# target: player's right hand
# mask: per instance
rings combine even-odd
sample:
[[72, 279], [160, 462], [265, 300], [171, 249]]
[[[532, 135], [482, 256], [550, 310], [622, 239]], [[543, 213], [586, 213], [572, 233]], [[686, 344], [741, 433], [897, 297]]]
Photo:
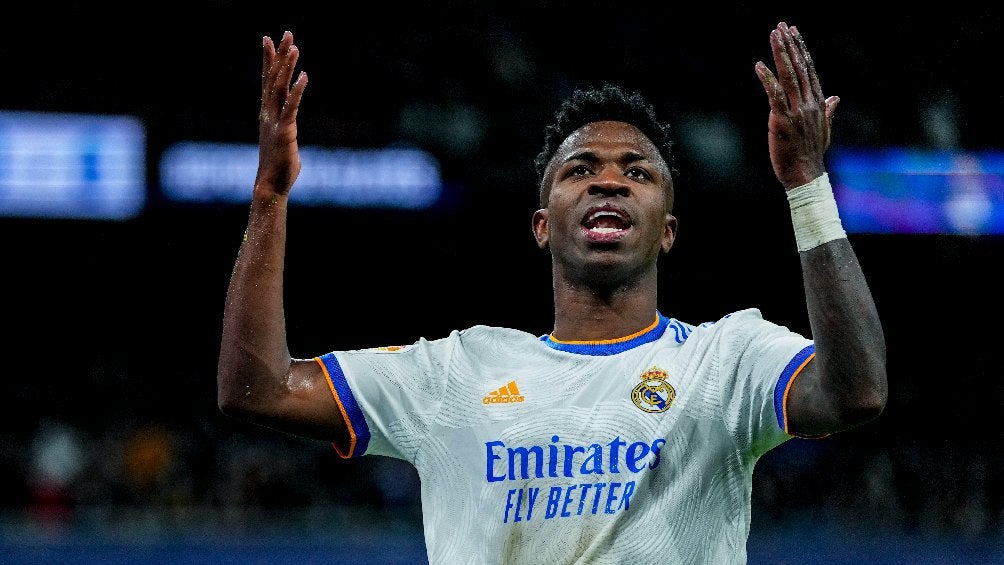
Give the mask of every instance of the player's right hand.
[[297, 140], [297, 111], [308, 80], [306, 72], [300, 71], [294, 83], [290, 84], [299, 55], [298, 47], [294, 44], [292, 32], [285, 31], [277, 49], [270, 36], [263, 37], [263, 53], [261, 107], [259, 117], [259, 161], [254, 190], [257, 196], [287, 195], [300, 171], [301, 165]]

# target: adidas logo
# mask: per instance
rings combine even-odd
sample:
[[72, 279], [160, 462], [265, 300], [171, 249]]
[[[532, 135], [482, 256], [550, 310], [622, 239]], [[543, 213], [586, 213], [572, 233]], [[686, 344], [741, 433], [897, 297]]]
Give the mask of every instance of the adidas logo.
[[525, 397], [521, 394], [514, 380], [501, 387], [488, 393], [481, 401], [485, 404], [510, 403], [521, 403], [525, 401]]

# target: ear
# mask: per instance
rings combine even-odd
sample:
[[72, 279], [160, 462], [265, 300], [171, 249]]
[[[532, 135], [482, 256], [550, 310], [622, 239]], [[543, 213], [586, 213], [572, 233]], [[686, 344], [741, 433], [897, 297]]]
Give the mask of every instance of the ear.
[[678, 226], [678, 221], [676, 217], [671, 214], [667, 213], [665, 219], [664, 232], [661, 245], [663, 253], [668, 253], [674, 244]]
[[539, 248], [544, 249], [548, 247], [549, 234], [548, 233], [548, 211], [545, 209], [538, 209], [532, 216], [532, 229], [534, 236]]

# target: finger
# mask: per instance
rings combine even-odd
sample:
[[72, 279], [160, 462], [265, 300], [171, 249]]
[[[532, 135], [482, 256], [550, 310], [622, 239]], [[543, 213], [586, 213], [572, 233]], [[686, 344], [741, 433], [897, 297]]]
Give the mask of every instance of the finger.
[[795, 38], [791, 30], [785, 22], [781, 22], [778, 27], [780, 31], [785, 49], [793, 71], [794, 86], [796, 90], [790, 91], [791, 96], [798, 98], [792, 101], [794, 106], [810, 100], [820, 103], [821, 99], [814, 99], [809, 79], [806, 60], [801, 45]]
[[811, 89], [812, 95], [817, 101], [823, 101], [824, 99], [819, 79], [814, 64], [814, 62], [802, 36], [796, 26], [791, 26], [790, 30], [797, 43], [805, 61], [809, 85]]
[[263, 49], [261, 77], [261, 104], [258, 118], [259, 122], [263, 122], [267, 120], [269, 115], [269, 108], [271, 107], [273, 86], [271, 79], [271, 71], [276, 55], [275, 46], [272, 39], [268, 36], [264, 36], [262, 40]]
[[789, 107], [789, 103], [782, 81], [786, 75], [790, 77], [790, 66], [786, 66], [787, 55], [785, 54], [783, 45], [781, 41], [780, 33], [776, 29], [771, 31], [770, 38], [771, 48], [776, 70], [776, 74], [770, 72], [765, 66], [761, 69], [767, 73], [764, 76], [768, 79], [768, 83], [764, 85], [768, 90], [768, 95], [771, 101], [773, 109], [787, 113]]
[[771, 32], [771, 44], [777, 75], [777, 81], [784, 93], [784, 98], [783, 103], [785, 108], [798, 104], [799, 89], [792, 62], [785, 43], [784, 36], [780, 29], [781, 23], [777, 28]]
[[275, 57], [276, 52], [274, 44], [271, 38], [265, 35], [263, 38], [262, 75], [262, 82], [264, 87], [268, 70]]
[[297, 117], [300, 102], [308, 81], [308, 77], [306, 72], [301, 71], [298, 75], [296, 80], [293, 84], [283, 110], [283, 119], [289, 121], [295, 121]]
[[779, 112], [784, 112], [787, 107], [787, 101], [783, 91], [775, 76], [762, 61], [758, 61], [755, 65], [755, 70], [768, 97], [768, 101], [772, 110]]
[[286, 30], [283, 34], [280, 42], [279, 51], [287, 50], [293, 43], [293, 37], [290, 31]]
[[280, 74], [288, 57], [288, 53], [291, 40], [288, 36], [288, 32], [285, 32], [277, 47], [268, 39], [269, 46], [263, 72], [263, 109], [267, 102], [269, 109], [281, 105], [285, 97], [285, 93], [288, 88], [288, 82], [283, 85], [280, 91]]
[[277, 63], [275, 66], [275, 76], [276, 86], [282, 85], [282, 96], [285, 97], [288, 91], [294, 68], [299, 56], [299, 51], [297, 46], [293, 42], [293, 37], [291, 32], [287, 30], [283, 34], [278, 50]]

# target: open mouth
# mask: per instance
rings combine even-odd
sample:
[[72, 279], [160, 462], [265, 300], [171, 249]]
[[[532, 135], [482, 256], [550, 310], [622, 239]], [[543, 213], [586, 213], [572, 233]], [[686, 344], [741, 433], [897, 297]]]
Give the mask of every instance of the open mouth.
[[610, 241], [620, 239], [631, 229], [632, 223], [629, 214], [624, 210], [618, 207], [607, 204], [602, 206], [594, 207], [588, 210], [581, 223], [582, 228], [587, 238], [597, 241]]

